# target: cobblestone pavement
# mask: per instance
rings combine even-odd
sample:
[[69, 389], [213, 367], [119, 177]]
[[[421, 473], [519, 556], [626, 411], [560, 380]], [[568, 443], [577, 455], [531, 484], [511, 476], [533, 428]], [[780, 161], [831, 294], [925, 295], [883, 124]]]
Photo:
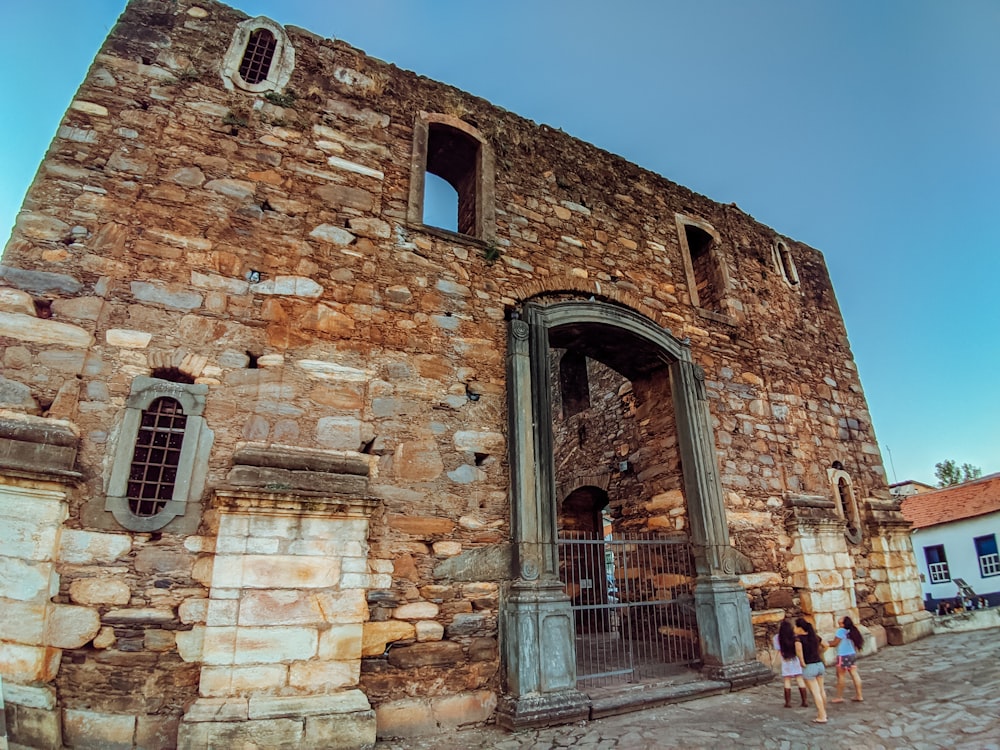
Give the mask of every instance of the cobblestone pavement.
[[[1000, 750], [1000, 629], [940, 634], [900, 647], [888, 647], [858, 662], [866, 701], [854, 704], [849, 680], [843, 704], [828, 704], [829, 724], [813, 725], [814, 707], [784, 709], [781, 679], [745, 690], [573, 725], [508, 733], [494, 727], [456, 731], [432, 738], [378, 742], [377, 750], [501, 750], [567, 748], [615, 749], [680, 748], [687, 750], [741, 748], [765, 748], [779, 750], [850, 748], [854, 750], [884, 748], [978, 750]], [[828, 668], [826, 685], [828, 700], [834, 696], [835, 672]]]

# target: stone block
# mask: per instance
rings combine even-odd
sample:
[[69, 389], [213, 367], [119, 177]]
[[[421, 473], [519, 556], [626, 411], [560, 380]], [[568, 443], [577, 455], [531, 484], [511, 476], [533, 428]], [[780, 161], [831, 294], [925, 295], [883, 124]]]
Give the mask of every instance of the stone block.
[[56, 705], [56, 697], [55, 688], [48, 686], [38, 686], [22, 685], [8, 680], [3, 682], [3, 698], [8, 704], [15, 704], [21, 706], [46, 710], [53, 710]]
[[41, 561], [52, 561], [55, 556], [56, 536], [59, 528], [53, 524], [39, 524], [31, 520], [25, 519], [7, 518], [0, 528], [0, 549], [5, 556], [24, 560]]
[[207, 616], [209, 600], [205, 598], [190, 598], [182, 602], [178, 607], [178, 618], [183, 624], [205, 623]]
[[99, 605], [103, 604], [121, 606], [129, 603], [131, 596], [131, 590], [125, 582], [114, 578], [105, 577], [97, 578], [82, 578], [72, 581], [69, 589], [70, 599], [77, 604], [86, 605]]
[[314, 696], [252, 696], [249, 700], [249, 719], [264, 719], [291, 716], [295, 717], [315, 715], [347, 714], [358, 711], [366, 711], [371, 708], [367, 698], [360, 690], [349, 690], [333, 694]]
[[147, 573], [156, 573], [181, 577], [189, 575], [195, 558], [188, 553], [154, 547], [144, 547], [137, 552], [134, 559], [135, 568], [138, 572]]
[[276, 690], [288, 684], [288, 667], [283, 664], [260, 665], [239, 667], [226, 666], [222, 667], [210, 666], [203, 666], [200, 673], [199, 692], [202, 697], [221, 697], [250, 694], [256, 692], [268, 692]]
[[97, 610], [87, 607], [58, 604], [51, 604], [45, 628], [45, 644], [65, 649], [73, 649], [81, 647], [94, 638], [98, 634], [101, 625]]
[[[38, 748], [42, 750], [62, 750], [63, 744], [62, 725], [60, 711], [55, 709], [24, 706], [8, 701], [6, 705], [7, 737], [11, 742], [12, 750], [22, 748]], [[9, 684], [4, 682], [5, 696]]]
[[377, 740], [375, 711], [368, 710], [330, 716], [307, 716], [305, 720], [305, 728], [304, 747], [319, 748], [326, 750], [352, 750], [373, 746]]
[[497, 706], [497, 696], [494, 692], [485, 690], [475, 692], [436, 698], [430, 701], [433, 714], [435, 719], [442, 728], [454, 728], [465, 725], [484, 723], [490, 718]]
[[63, 709], [63, 733], [66, 744], [74, 749], [87, 750], [132, 750], [137, 718], [133, 715], [112, 714], [76, 709]]
[[144, 648], [148, 651], [155, 652], [163, 652], [172, 650], [175, 646], [175, 635], [174, 631], [161, 629], [147, 629], [144, 634], [143, 639]]
[[287, 589], [281, 590], [268, 590], [246, 591], [239, 601], [239, 621], [241, 625], [252, 626], [259, 625], [317, 625], [324, 622], [324, 613], [318, 597], [313, 593]]
[[38, 646], [43, 645], [44, 627], [46, 612], [49, 605], [42, 602], [27, 602], [0, 598], [0, 638], [6, 641]]
[[317, 654], [317, 658], [328, 660], [361, 660], [364, 626], [361, 622], [349, 624], [334, 625], [321, 632]]
[[367, 622], [363, 624], [362, 656], [374, 656], [384, 654], [387, 644], [415, 638], [416, 629], [413, 624], [396, 620], [391, 620], [380, 622]]
[[377, 734], [379, 739], [405, 739], [438, 733], [438, 725], [430, 706], [427, 701], [416, 699], [406, 699], [378, 705], [375, 710], [377, 726]]
[[421, 620], [432, 619], [438, 616], [440, 609], [438, 605], [431, 602], [415, 602], [397, 607], [393, 612], [393, 617], [400, 620]]
[[436, 621], [427, 620], [417, 622], [415, 626], [416, 630], [416, 637], [418, 642], [439, 641], [443, 638], [444, 632], [444, 626]]
[[173, 750], [176, 746], [180, 718], [176, 716], [143, 715], [137, 715], [137, 720], [135, 736], [135, 750]]
[[407, 534], [422, 538], [451, 534], [456, 524], [449, 519], [445, 518], [410, 515], [397, 515], [389, 514], [388, 519], [389, 526], [395, 530]]
[[[206, 636], [206, 652], [204, 658], [206, 663], [265, 664], [309, 659], [315, 656], [318, 643], [318, 634], [315, 629], [300, 627], [237, 627], [235, 631], [235, 652], [231, 652], [227, 657], [228, 661], [219, 661], [220, 656], [217, 651], [211, 655], [214, 660], [210, 661], [208, 650], [208, 640]], [[210, 628], [206, 630], [229, 630]]]
[[118, 560], [131, 550], [132, 543], [129, 535], [95, 532], [72, 529], [63, 529], [60, 539], [58, 557], [61, 562], [84, 565], [106, 564]]
[[10, 557], [0, 556], [0, 597], [22, 601], [45, 600], [55, 593], [53, 589], [55, 580], [53, 568], [53, 564], [49, 562], [33, 562]]
[[200, 625], [196, 625], [189, 631], [178, 631], [175, 635], [175, 642], [181, 659], [187, 662], [201, 662], [204, 658], [205, 635], [207, 628]]
[[0, 672], [5, 678], [14, 682], [23, 683], [49, 682], [54, 678], [58, 670], [61, 658], [61, 650], [56, 648], [19, 644], [0, 641]]
[[266, 748], [294, 748], [303, 747], [304, 725], [301, 719], [276, 719], [238, 722], [218, 721], [192, 722], [187, 716], [182, 720], [178, 733], [177, 750], [203, 750], [207, 748], [242, 748], [248, 750], [262, 750]]
[[418, 643], [407, 646], [397, 646], [391, 649], [388, 655], [389, 662], [392, 666], [402, 669], [409, 669], [432, 666], [439, 667], [453, 665], [465, 661], [465, 657], [461, 647], [458, 643], [447, 641]]
[[400, 443], [396, 449], [393, 460], [393, 466], [396, 477], [404, 481], [432, 481], [441, 475], [445, 469], [435, 441], [428, 439]]
[[183, 722], [219, 722], [246, 721], [249, 715], [248, 698], [244, 697], [227, 697], [223, 698], [199, 698], [189, 707], [183, 718]]
[[212, 581], [212, 587], [280, 589], [313, 588], [332, 588], [340, 582], [340, 568], [338, 559], [281, 555], [218, 555], [215, 560]]
[[289, 667], [288, 684], [292, 687], [312, 693], [319, 693], [349, 687], [357, 687], [360, 676], [360, 654], [358, 659], [354, 661], [327, 661], [313, 660], [306, 662], [292, 663]]

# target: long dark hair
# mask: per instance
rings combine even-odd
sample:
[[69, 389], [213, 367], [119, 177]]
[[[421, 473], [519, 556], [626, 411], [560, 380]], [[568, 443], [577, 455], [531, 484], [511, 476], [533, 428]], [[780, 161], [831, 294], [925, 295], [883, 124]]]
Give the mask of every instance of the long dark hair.
[[856, 649], [861, 649], [864, 641], [862, 634], [848, 615], [843, 618], [843, 626], [847, 631], [848, 637], [853, 643]]
[[804, 638], [807, 638], [817, 642], [817, 643], [822, 641], [815, 631], [813, 624], [801, 617], [798, 617], [795, 622], [796, 626], [804, 630], [805, 634]]
[[778, 634], [777, 634], [780, 652], [783, 659], [790, 659], [795, 658], [796, 654], [795, 647], [795, 634], [791, 622], [787, 620], [783, 620], [779, 626]]

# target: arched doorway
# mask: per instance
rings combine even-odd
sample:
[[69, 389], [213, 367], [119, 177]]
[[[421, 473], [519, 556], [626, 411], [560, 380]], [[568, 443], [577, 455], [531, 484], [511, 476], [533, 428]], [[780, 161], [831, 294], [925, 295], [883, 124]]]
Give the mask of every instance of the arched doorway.
[[[686, 532], [692, 544], [696, 568], [694, 599], [704, 675], [746, 685], [770, 677], [770, 671], [757, 661], [746, 594], [735, 575], [737, 556], [730, 547], [702, 371], [692, 361], [689, 346], [649, 319], [629, 309], [598, 301], [562, 301], [549, 304], [527, 303], [510, 319], [508, 345], [508, 407], [511, 474], [511, 526], [514, 578], [503, 594], [501, 630], [505, 683], [499, 713], [500, 722], [511, 727], [575, 720], [589, 716], [590, 699], [576, 688], [576, 624], [571, 601], [559, 579], [557, 475], [551, 387], [553, 350], [568, 350], [598, 361], [630, 380], [648, 417], [641, 445], [636, 446], [644, 466], [655, 476], [658, 463], [677, 463], [680, 471], [660, 480], [646, 475], [651, 487], [667, 491], [674, 480], [685, 501]], [[645, 518], [637, 506], [629, 508], [631, 522], [640, 527]]]

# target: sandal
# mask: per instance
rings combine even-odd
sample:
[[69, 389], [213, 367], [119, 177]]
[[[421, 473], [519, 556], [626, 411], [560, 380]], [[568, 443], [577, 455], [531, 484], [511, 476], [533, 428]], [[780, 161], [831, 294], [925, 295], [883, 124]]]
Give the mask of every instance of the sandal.
[[812, 719], [812, 723], [824, 724], [828, 723], [828, 719], [825, 719], [821, 720], [817, 718]]

